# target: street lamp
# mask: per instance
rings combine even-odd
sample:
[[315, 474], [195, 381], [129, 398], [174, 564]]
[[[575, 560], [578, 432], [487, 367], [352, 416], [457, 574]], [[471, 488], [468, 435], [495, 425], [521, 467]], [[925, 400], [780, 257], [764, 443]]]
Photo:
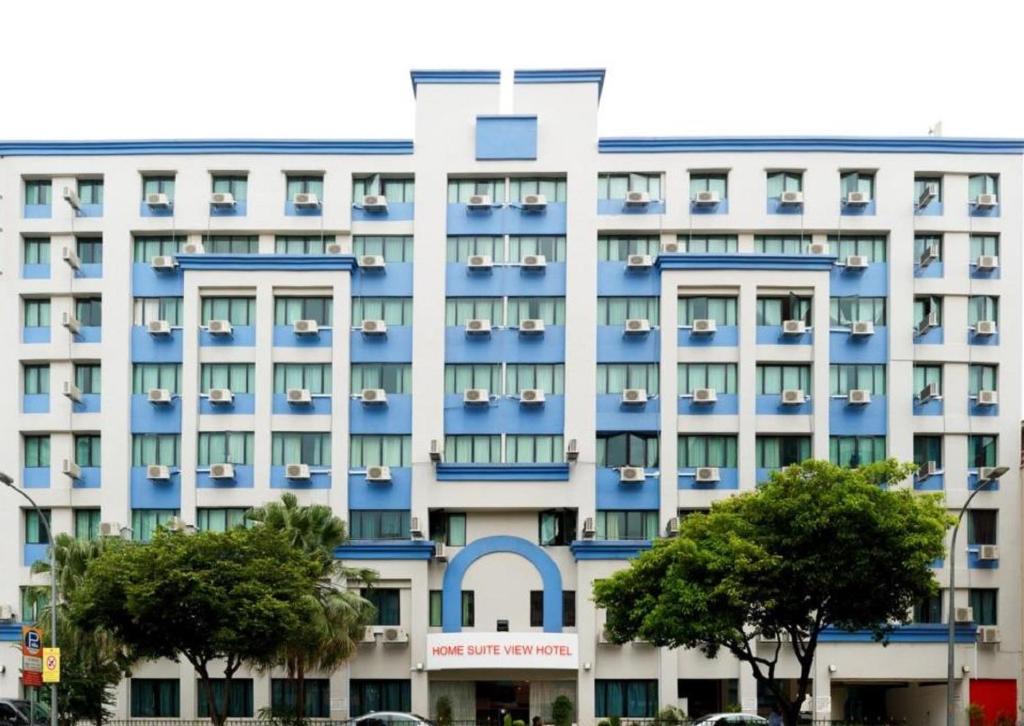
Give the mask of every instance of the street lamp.
[[960, 510], [951, 535], [949, 561], [949, 585], [947, 622], [948, 630], [947, 655], [947, 726], [955, 726], [954, 685], [955, 630], [956, 626], [955, 615], [956, 540], [959, 528], [963, 518], [972, 500], [977, 494], [1009, 471], [1008, 467], [1003, 466], [985, 470], [986, 476], [982, 479], [980, 468], [977, 485], [967, 498]]
[[[19, 494], [29, 502], [37, 513], [40, 521], [45, 528], [49, 542], [50, 578], [50, 587], [51, 591], [50, 606], [51, 624], [50, 637], [51, 647], [57, 648], [57, 582], [55, 562], [55, 544], [50, 524], [40, 508], [32, 498], [23, 490], [15, 485], [13, 478], [0, 470], [0, 482]], [[51, 726], [58, 726], [58, 703], [57, 684], [52, 682], [51, 687], [50, 720]], [[30, 714], [30, 724], [34, 724], [34, 714]]]

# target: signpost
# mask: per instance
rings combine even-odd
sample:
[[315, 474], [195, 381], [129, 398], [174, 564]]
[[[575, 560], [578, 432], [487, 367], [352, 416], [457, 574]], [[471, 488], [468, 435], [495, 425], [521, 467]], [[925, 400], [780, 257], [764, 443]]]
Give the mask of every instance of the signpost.
[[42, 631], [38, 628], [31, 626], [22, 626], [22, 681], [25, 686], [34, 687], [39, 687], [43, 685]]
[[43, 683], [60, 683], [60, 648], [44, 648], [42, 662], [43, 667], [42, 674], [42, 679]]

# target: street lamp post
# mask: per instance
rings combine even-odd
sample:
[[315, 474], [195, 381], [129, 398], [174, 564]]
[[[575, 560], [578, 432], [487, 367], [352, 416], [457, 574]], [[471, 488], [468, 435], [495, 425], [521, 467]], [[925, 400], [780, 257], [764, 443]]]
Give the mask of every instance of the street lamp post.
[[[15, 485], [12, 477], [0, 470], [0, 482], [19, 494], [29, 502], [38, 514], [39, 519], [45, 528], [49, 542], [50, 580], [51, 595], [50, 600], [50, 637], [51, 647], [57, 648], [57, 582], [55, 562], [55, 544], [50, 524], [40, 508], [32, 498], [23, 490]], [[50, 726], [58, 726], [58, 683], [51, 683]], [[30, 725], [34, 723], [34, 714], [30, 714]]]
[[955, 612], [956, 562], [956, 540], [961, 522], [971, 502], [976, 495], [999, 478], [1008, 472], [1008, 467], [997, 467], [987, 472], [987, 476], [983, 479], [979, 477], [977, 485], [963, 504], [959, 512], [951, 535], [949, 559], [949, 586], [947, 624], [948, 628], [947, 657], [947, 726], [956, 726], [956, 720], [954, 690], [955, 668], [955, 635], [956, 625]]

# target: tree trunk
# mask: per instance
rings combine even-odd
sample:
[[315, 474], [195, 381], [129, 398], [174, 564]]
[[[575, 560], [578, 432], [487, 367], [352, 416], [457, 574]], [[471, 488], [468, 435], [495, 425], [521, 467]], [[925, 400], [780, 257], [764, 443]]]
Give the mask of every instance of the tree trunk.
[[802, 703], [798, 701], [795, 701], [787, 707], [783, 707], [782, 714], [785, 726], [798, 726], [800, 713], [800, 710]]
[[208, 711], [212, 722], [216, 726], [223, 726], [225, 719], [221, 717], [217, 705], [213, 692], [211, 678], [204, 672], [200, 674], [200, 679], [204, 687]]

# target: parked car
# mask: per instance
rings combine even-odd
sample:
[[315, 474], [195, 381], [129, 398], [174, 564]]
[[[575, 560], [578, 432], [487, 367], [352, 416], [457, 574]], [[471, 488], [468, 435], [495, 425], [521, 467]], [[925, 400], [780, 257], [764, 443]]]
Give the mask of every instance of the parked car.
[[[43, 726], [49, 724], [50, 720], [49, 710], [44, 704], [36, 703], [33, 712], [31, 702], [26, 699], [20, 699], [0, 698], [0, 723], [4, 726]], [[34, 717], [30, 720], [29, 715], [31, 711]]]
[[767, 726], [768, 720], [755, 714], [739, 713], [716, 713], [705, 715], [694, 722], [694, 726]]
[[392, 712], [374, 712], [358, 717], [352, 721], [353, 725], [362, 726], [434, 726], [433, 722], [421, 716], [412, 713]]

